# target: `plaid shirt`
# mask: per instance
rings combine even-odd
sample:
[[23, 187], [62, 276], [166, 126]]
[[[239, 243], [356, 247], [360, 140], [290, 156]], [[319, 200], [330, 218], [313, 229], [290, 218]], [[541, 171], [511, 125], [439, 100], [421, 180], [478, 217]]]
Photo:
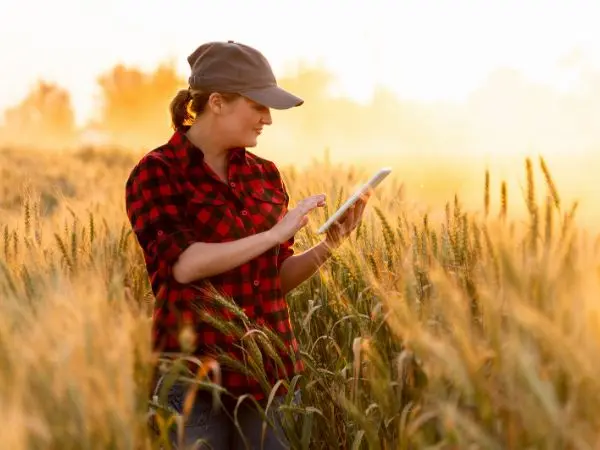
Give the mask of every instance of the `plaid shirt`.
[[[193, 304], [207, 307], [211, 314], [234, 320], [230, 311], [215, 304], [201, 290], [207, 283], [237, 303], [253, 323], [270, 328], [287, 346], [287, 353], [274, 346], [288, 373], [282, 373], [272, 359], [263, 353], [262, 358], [268, 381], [273, 385], [279, 378], [290, 377], [304, 369], [290, 321], [288, 307], [281, 289], [279, 270], [284, 260], [293, 254], [293, 238], [250, 261], [224, 273], [184, 285], [177, 282], [172, 275], [172, 266], [184, 250], [193, 242], [216, 243], [237, 240], [272, 228], [286, 212], [289, 198], [279, 172], [274, 163], [261, 158], [244, 149], [235, 149], [229, 152], [228, 184], [222, 182], [203, 160], [203, 153], [190, 142], [182, 132], [175, 132], [168, 143], [147, 153], [133, 169], [126, 183], [126, 209], [132, 228], [143, 251], [148, 274], [156, 301], [153, 318], [152, 336], [153, 348], [159, 352], [181, 352], [178, 337], [183, 324], [191, 323], [196, 333], [196, 356], [215, 355], [217, 346], [242, 364], [247, 364], [248, 355], [239, 349], [239, 340], [199, 319], [199, 315]], [[222, 367], [222, 385], [234, 395], [252, 394], [258, 402], [266, 397], [258, 382], [236, 370]]]

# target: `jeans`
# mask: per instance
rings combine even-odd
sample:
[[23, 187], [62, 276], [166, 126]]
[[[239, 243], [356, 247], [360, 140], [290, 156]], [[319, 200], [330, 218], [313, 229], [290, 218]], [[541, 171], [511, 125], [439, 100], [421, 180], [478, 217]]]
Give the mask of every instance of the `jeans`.
[[[281, 450], [290, 448], [281, 425], [281, 414], [277, 408], [284, 402], [284, 397], [275, 397], [272, 402], [267, 413], [269, 420], [276, 428], [272, 428], [268, 422], [263, 433], [263, 419], [252, 401], [248, 399], [244, 400], [240, 405], [237, 412], [237, 421], [240, 429], [235, 425], [235, 403], [231, 404], [223, 402], [214, 411], [212, 400], [212, 394], [199, 390], [191, 411], [184, 425], [183, 449], [243, 450]], [[175, 383], [168, 394], [168, 406], [181, 415], [186, 391], [186, 387], [180, 383]], [[177, 448], [178, 440], [176, 431], [171, 431], [170, 436], [171, 447]], [[297, 404], [300, 399], [300, 391], [295, 391], [293, 403]]]

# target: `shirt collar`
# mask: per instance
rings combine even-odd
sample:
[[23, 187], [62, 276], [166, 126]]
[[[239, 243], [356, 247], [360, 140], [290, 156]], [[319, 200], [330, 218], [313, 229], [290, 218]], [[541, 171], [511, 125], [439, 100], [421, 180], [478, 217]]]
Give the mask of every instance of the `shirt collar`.
[[[183, 166], [195, 165], [203, 163], [204, 155], [201, 149], [195, 146], [187, 137], [185, 133], [189, 127], [185, 127], [184, 131], [176, 130], [168, 141], [174, 152], [175, 157], [180, 161]], [[243, 164], [247, 163], [245, 147], [238, 147], [230, 150], [228, 154], [229, 162], [237, 162]]]

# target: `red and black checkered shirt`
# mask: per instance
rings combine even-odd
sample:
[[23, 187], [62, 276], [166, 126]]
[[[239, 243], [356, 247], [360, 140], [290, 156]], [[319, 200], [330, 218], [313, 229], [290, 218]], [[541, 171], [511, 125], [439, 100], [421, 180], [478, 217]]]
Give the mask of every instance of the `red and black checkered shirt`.
[[[152, 347], [159, 352], [180, 352], [178, 334], [185, 321], [192, 323], [196, 333], [196, 356], [213, 356], [217, 347], [244, 364], [245, 359], [236, 338], [218, 330], [199, 318], [198, 310], [192, 305], [212, 304], [199, 288], [208, 283], [240, 306], [250, 320], [275, 332], [287, 347], [287, 353], [275, 347], [284, 364], [287, 373], [282, 374], [273, 361], [263, 353], [263, 364], [270, 383], [302, 371], [304, 367], [300, 357], [298, 344], [292, 329], [287, 305], [281, 287], [279, 270], [284, 260], [293, 254], [293, 238], [281, 245], [276, 246], [250, 261], [224, 273], [187, 284], [179, 284], [172, 275], [172, 267], [182, 252], [194, 242], [219, 243], [240, 239], [272, 228], [287, 211], [289, 197], [279, 171], [274, 163], [259, 157], [244, 149], [236, 149], [229, 152], [228, 184], [224, 183], [203, 160], [203, 153], [188, 140], [185, 134], [177, 131], [167, 143], [147, 153], [133, 169], [126, 183], [126, 208], [131, 225], [143, 252], [150, 281], [156, 301], [153, 318]], [[251, 394], [258, 401], [266, 397], [258, 381], [237, 371], [224, 368], [222, 372], [222, 385], [233, 395]], [[227, 310], [211, 306], [212, 313], [234, 320]]]

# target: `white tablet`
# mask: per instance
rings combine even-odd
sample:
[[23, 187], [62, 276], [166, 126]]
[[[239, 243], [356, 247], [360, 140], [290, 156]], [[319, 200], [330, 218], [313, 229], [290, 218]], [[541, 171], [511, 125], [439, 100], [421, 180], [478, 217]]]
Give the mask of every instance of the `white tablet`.
[[379, 170], [374, 174], [370, 180], [363, 185], [342, 205], [338, 209], [317, 231], [317, 233], [321, 234], [326, 232], [352, 205], [358, 201], [363, 194], [376, 187], [392, 172], [391, 168], [387, 167]]

